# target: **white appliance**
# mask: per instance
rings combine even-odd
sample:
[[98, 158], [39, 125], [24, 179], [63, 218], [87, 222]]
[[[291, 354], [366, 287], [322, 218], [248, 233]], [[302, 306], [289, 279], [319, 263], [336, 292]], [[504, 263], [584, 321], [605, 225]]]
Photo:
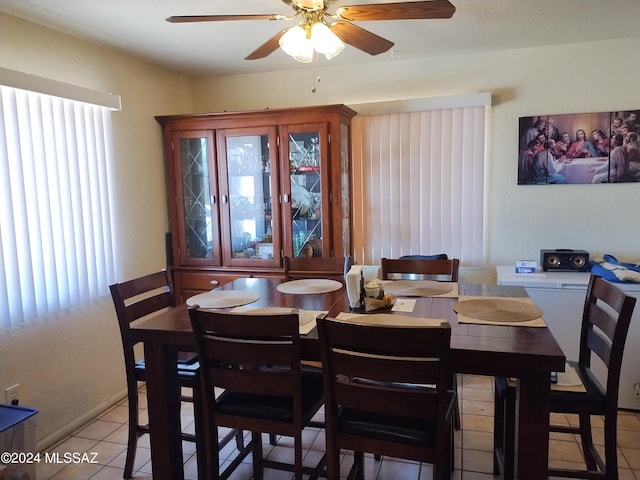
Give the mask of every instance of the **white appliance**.
[[[568, 359], [573, 361], [578, 359], [580, 327], [587, 286], [590, 274], [578, 272], [541, 272], [526, 274], [515, 274], [515, 266], [497, 266], [497, 284], [502, 285], [510, 285], [523, 286], [531, 298], [544, 312], [543, 317]], [[626, 342], [621, 374], [618, 404], [620, 408], [640, 410], [640, 391], [634, 389], [634, 385], [640, 384], [640, 283], [616, 283], [615, 285], [637, 299]], [[597, 365], [592, 365], [597, 375], [598, 371]], [[602, 377], [603, 368], [598, 376]]]

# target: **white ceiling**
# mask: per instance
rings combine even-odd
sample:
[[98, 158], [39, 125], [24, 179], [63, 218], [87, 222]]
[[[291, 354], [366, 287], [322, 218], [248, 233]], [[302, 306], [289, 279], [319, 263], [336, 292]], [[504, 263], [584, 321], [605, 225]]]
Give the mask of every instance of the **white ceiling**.
[[[279, 50], [264, 59], [249, 61], [243, 60], [247, 55], [278, 32], [294, 24], [291, 20], [270, 21], [264, 20], [171, 24], [164, 19], [171, 15], [217, 14], [290, 14], [292, 9], [279, 0], [0, 0], [0, 10], [75, 36], [126, 51], [177, 71], [194, 76], [274, 71], [309, 67], [292, 59]], [[391, 51], [374, 57], [349, 46], [330, 63], [337, 65], [348, 65], [509, 49], [537, 46], [559, 45], [559, 55], [563, 44], [632, 37], [637, 37], [640, 24], [640, 0], [451, 0], [457, 10], [451, 19], [358, 22], [358, 25], [396, 43]], [[392, 3], [398, 0], [338, 0], [329, 10], [346, 5]], [[598, 71], [606, 60], [585, 58], [585, 73], [592, 68]], [[545, 72], [541, 69], [541, 79], [545, 79]]]

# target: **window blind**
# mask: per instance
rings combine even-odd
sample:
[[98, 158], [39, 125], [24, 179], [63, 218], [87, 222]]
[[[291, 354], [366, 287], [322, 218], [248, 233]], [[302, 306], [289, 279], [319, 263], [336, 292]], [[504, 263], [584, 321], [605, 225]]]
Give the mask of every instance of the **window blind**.
[[446, 253], [450, 258], [459, 258], [464, 267], [479, 267], [483, 264], [484, 241], [484, 170], [486, 105], [354, 117], [352, 124], [354, 201], [354, 251], [358, 264], [378, 264], [381, 257], [394, 258], [405, 255]]
[[108, 293], [108, 284], [114, 280], [114, 262], [110, 200], [111, 130], [110, 108], [0, 85], [0, 327], [6, 329], [59, 310], [76, 306]]

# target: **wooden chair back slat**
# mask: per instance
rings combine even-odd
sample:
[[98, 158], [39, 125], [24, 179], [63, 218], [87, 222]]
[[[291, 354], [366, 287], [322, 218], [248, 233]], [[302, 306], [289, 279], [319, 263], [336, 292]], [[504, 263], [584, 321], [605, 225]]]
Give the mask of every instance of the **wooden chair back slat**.
[[345, 257], [284, 257], [284, 267], [285, 281], [309, 278], [322, 278], [340, 280], [344, 280], [346, 274], [352, 266], [352, 257], [347, 256]]
[[381, 258], [381, 275], [383, 280], [396, 279], [427, 279], [458, 282], [459, 264], [459, 259], [439, 259], [435, 260], [419, 259], [395, 259]]

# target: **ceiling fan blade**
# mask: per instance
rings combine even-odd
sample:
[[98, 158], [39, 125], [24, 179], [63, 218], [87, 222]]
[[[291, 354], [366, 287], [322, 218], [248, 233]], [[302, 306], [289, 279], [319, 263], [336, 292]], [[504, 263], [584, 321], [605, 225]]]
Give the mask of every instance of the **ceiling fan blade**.
[[351, 21], [386, 20], [427, 19], [450, 18], [455, 11], [455, 7], [447, 0], [429, 0], [427, 1], [420, 1], [378, 4], [354, 5], [341, 7], [336, 10], [336, 15], [343, 19]]
[[360, 27], [345, 21], [338, 20], [329, 25], [330, 29], [334, 33], [344, 42], [371, 55], [377, 55], [385, 52], [394, 46], [394, 43], [379, 36]]
[[247, 60], [254, 60], [264, 58], [271, 54], [279, 48], [279, 40], [288, 29], [284, 29], [271, 38], [266, 42], [255, 50], [244, 59]]
[[167, 22], [174, 23], [203, 22], [220, 21], [243, 20], [280, 20], [288, 18], [287, 16], [276, 14], [248, 14], [244, 15], [198, 15], [176, 16], [171, 16], [165, 19]]

